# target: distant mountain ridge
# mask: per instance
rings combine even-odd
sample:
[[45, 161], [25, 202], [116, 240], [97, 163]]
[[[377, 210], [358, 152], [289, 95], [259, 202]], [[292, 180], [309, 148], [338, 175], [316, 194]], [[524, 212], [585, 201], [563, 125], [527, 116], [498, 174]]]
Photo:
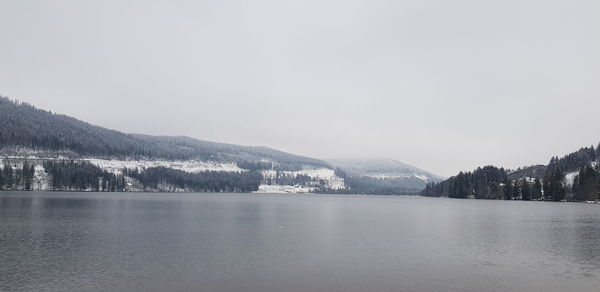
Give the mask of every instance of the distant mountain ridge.
[[335, 168], [339, 176], [344, 177], [349, 190], [356, 193], [387, 193], [391, 192], [396, 193], [413, 194], [425, 188], [427, 183], [438, 182], [444, 179], [443, 178], [425, 171], [414, 166], [395, 160], [387, 158], [376, 158], [374, 159], [327, 159], [326, 161]]
[[334, 167], [343, 169], [348, 175], [378, 177], [384, 178], [385, 177], [406, 177], [413, 176], [428, 181], [439, 181], [445, 178], [438, 176], [414, 166], [389, 158], [378, 158], [368, 159], [364, 158], [362, 159], [326, 159], [327, 162]]

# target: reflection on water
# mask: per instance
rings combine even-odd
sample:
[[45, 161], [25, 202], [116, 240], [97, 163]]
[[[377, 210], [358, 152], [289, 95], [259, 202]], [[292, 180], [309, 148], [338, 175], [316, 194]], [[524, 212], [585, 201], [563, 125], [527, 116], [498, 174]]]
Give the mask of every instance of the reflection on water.
[[105, 291], [110, 290], [159, 291], [169, 290], [188, 291], [461, 291], [598, 291], [600, 287], [600, 206], [587, 204], [461, 200], [372, 196], [262, 195], [241, 194], [1, 193], [0, 200], [0, 291], [47, 290]]

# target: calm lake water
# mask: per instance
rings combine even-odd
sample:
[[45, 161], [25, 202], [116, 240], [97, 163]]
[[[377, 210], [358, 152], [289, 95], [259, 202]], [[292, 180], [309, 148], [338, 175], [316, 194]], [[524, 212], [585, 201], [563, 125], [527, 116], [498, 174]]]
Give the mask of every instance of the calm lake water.
[[600, 204], [460, 200], [406, 197], [242, 194], [144, 194], [122, 193], [13, 193], [0, 193], [0, 291], [48, 290], [53, 291], [382, 291], [600, 291]]

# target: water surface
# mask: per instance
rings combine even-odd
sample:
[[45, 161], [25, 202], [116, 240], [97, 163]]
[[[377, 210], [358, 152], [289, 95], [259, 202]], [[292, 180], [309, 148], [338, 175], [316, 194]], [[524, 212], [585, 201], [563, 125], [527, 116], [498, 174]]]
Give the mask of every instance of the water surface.
[[233, 194], [55, 193], [6, 193], [0, 193], [0, 291], [46, 290], [51, 291], [373, 291], [600, 291], [600, 205], [569, 203], [463, 200], [405, 197], [367, 196]]

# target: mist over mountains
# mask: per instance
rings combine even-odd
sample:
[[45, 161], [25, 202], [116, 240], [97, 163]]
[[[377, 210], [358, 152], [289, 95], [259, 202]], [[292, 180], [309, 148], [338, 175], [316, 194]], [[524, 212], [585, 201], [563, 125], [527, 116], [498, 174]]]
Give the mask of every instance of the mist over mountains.
[[[339, 174], [346, 178], [346, 182], [351, 186], [354, 185], [353, 191], [357, 192], [372, 193], [378, 193], [395, 192], [393, 187], [399, 187], [416, 192], [425, 188], [427, 183], [438, 182], [443, 180], [443, 178], [418, 168], [393, 159], [385, 158], [377, 158], [373, 159], [326, 159], [329, 164], [337, 169]], [[367, 186], [371, 186], [367, 189], [363, 189]]]
[[553, 156], [548, 165], [536, 165], [510, 170], [493, 166], [481, 167], [446, 179], [416, 167], [388, 158], [366, 159], [319, 159], [293, 154], [262, 146], [246, 146], [205, 141], [183, 136], [158, 136], [125, 133], [93, 125], [71, 117], [54, 113], [0, 96], [0, 190], [70, 190], [93, 191], [163, 191], [304, 192], [372, 194], [421, 194], [427, 196], [459, 198], [540, 200], [566, 201], [598, 200], [600, 196], [600, 147], [584, 147], [561, 158]]
[[[130, 134], [93, 125], [69, 116], [53, 113], [26, 103], [14, 101], [6, 97], [0, 97], [0, 153], [3, 157], [3, 172], [0, 183], [0, 188], [24, 190], [34, 189], [112, 191], [142, 190], [173, 191], [250, 191], [277, 192], [317, 192], [383, 194], [413, 194], [424, 188], [427, 182], [440, 181], [439, 177], [415, 167], [391, 159], [335, 160], [328, 161], [289, 153], [262, 146], [245, 146], [205, 141], [183, 136], [155, 136], [140, 134]], [[242, 177], [232, 177], [231, 172], [242, 173]], [[244, 181], [244, 185], [235, 185], [234, 180]], [[210, 186], [209, 180], [218, 181]]]
[[321, 160], [283, 152], [266, 147], [254, 146], [244, 146], [198, 140], [190, 137], [176, 136], [156, 136], [137, 134], [129, 134], [89, 124], [71, 117], [46, 111], [25, 103], [17, 103], [5, 97], [0, 97], [0, 148], [20, 147], [32, 150], [36, 152], [62, 152], [76, 156], [88, 156], [110, 158], [197, 160], [206, 160], [222, 162], [232, 162], [249, 161], [265, 159], [278, 162], [277, 167], [283, 170], [299, 169], [303, 166], [324, 167], [328, 164]]
[[329, 164], [335, 167], [340, 168], [350, 175], [359, 176], [386, 177], [414, 177], [423, 180], [433, 181], [442, 180], [443, 177], [438, 176], [411, 165], [392, 159], [387, 158], [361, 159], [345, 159], [325, 159]]

